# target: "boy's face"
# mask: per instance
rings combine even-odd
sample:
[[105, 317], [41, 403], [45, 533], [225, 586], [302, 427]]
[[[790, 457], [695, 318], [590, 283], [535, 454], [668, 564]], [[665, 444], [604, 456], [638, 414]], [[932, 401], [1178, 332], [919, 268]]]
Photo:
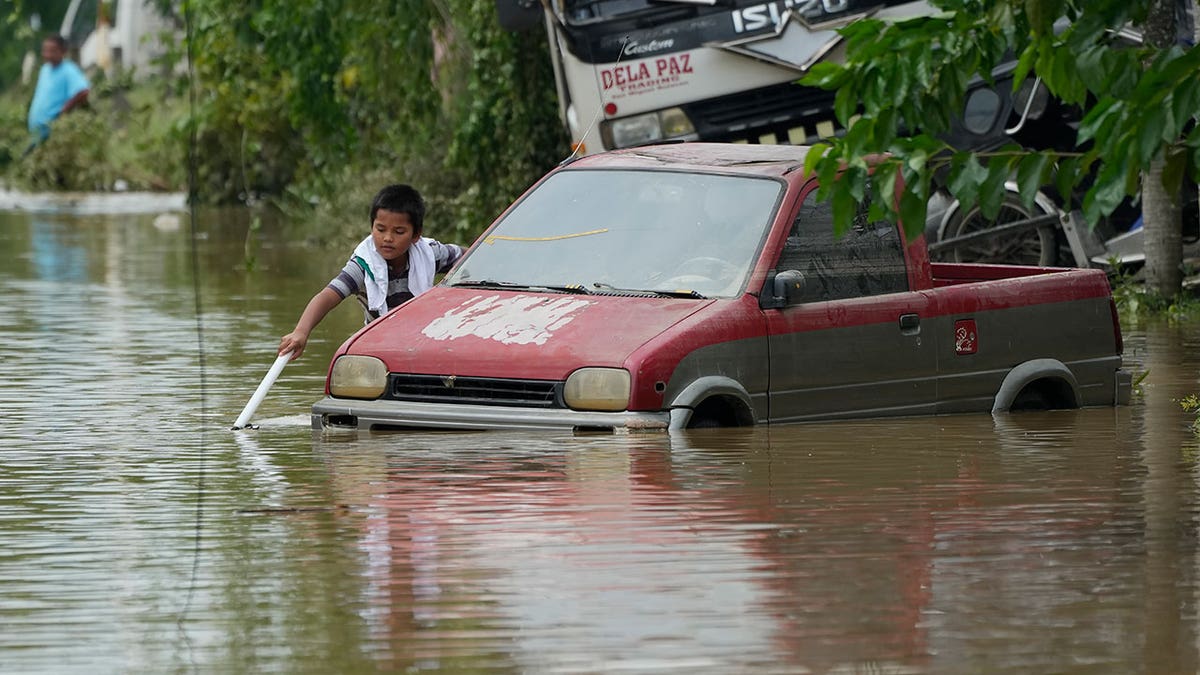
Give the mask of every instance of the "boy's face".
[[376, 248], [385, 260], [392, 261], [401, 258], [408, 250], [410, 245], [420, 237], [415, 233], [408, 214], [379, 209], [376, 214], [372, 229], [372, 237]]
[[56, 41], [47, 39], [42, 42], [41, 52], [43, 60], [56, 67], [63, 59], [65, 53]]

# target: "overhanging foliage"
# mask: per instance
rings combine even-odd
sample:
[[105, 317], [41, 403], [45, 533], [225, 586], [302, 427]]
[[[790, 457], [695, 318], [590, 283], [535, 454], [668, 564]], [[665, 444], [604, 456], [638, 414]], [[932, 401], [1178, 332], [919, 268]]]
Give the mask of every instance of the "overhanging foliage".
[[[822, 198], [831, 199], [838, 227], [847, 227], [855, 204], [870, 189], [875, 216], [902, 221], [911, 236], [921, 233], [934, 176], [943, 177], [950, 192], [967, 205], [978, 203], [986, 218], [995, 217], [1003, 199], [1005, 182], [1015, 177], [1023, 201], [1030, 206], [1040, 186], [1055, 185], [1061, 195], [1071, 195], [1077, 186], [1088, 186], [1080, 208], [1092, 225], [1139, 189], [1139, 177], [1152, 161], [1165, 160], [1164, 186], [1176, 195], [1184, 177], [1200, 178], [1200, 132], [1194, 124], [1200, 105], [1200, 50], [1119, 45], [1117, 31], [1146, 21], [1150, 2], [1103, 0], [933, 0], [939, 14], [892, 23], [866, 18], [843, 29], [848, 55], [845, 65], [819, 63], [805, 78], [803, 83], [836, 90], [836, 116], [848, 130], [844, 136], [815, 146], [805, 168], [822, 178]], [[1013, 91], [1036, 74], [1055, 97], [1086, 110], [1073, 151], [1033, 150], [1011, 145], [983, 153], [969, 152], [940, 140], [962, 107], [969, 81], [977, 74], [989, 80], [997, 66], [1016, 58]], [[899, 178], [903, 184], [898, 201], [892, 198]], [[876, 178], [867, 181], [869, 156]]]

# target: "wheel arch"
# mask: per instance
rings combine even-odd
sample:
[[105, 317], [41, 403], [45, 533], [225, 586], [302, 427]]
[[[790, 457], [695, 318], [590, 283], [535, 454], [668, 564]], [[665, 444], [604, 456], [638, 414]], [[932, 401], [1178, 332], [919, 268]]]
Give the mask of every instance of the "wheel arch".
[[1030, 386], [1043, 387], [1044, 392], [1058, 399], [1059, 407], [1077, 408], [1081, 399], [1077, 379], [1066, 365], [1055, 359], [1044, 358], [1025, 362], [1013, 368], [1005, 377], [996, 395], [992, 409], [993, 413], [1010, 411], [1020, 395]]
[[698, 378], [685, 387], [670, 403], [670, 429], [674, 430], [687, 428], [696, 409], [707, 404], [723, 405], [729, 412], [737, 426], [751, 426], [755, 423], [754, 410], [750, 395], [741, 384], [729, 377], [712, 375]]

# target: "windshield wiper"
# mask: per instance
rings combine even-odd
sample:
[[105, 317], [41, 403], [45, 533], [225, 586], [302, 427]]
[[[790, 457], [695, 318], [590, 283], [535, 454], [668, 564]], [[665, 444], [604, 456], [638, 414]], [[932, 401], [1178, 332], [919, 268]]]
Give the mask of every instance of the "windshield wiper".
[[527, 285], [504, 281], [497, 281], [489, 279], [482, 280], [463, 280], [449, 285], [456, 287], [502, 288], [505, 289], [527, 289]]
[[674, 297], [700, 299], [708, 299], [706, 296], [692, 289], [663, 290], [657, 289], [640, 289], [620, 288], [604, 283], [596, 282], [592, 284], [595, 288], [607, 291], [619, 293], [634, 293], [650, 295], [660, 297]]
[[544, 285], [532, 287], [536, 289], [546, 289], [563, 293], [582, 294], [587, 295], [592, 293], [588, 289], [581, 285], [568, 285], [562, 286], [552, 285], [550, 286]]
[[508, 290], [545, 291], [574, 294], [591, 294], [584, 286], [570, 285], [562, 286], [534, 284], [525, 284], [513, 282], [486, 279], [484, 280], [463, 280], [449, 285], [457, 287], [490, 288]]

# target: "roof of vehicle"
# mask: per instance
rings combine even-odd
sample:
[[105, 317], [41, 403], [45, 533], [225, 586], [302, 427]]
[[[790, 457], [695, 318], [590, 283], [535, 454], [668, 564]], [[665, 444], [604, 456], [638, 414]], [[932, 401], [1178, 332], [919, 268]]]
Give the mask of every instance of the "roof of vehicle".
[[665, 168], [696, 169], [726, 172], [750, 173], [760, 175], [780, 176], [802, 167], [809, 146], [764, 145], [689, 142], [651, 145], [622, 149], [585, 157], [575, 161], [572, 166], [595, 168]]

